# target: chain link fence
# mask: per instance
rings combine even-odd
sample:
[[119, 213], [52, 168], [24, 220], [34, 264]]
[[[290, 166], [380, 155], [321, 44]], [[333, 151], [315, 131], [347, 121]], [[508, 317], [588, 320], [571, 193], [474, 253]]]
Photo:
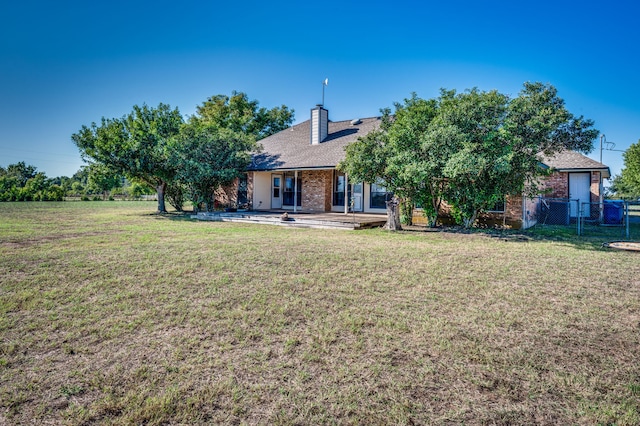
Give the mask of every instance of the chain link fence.
[[640, 202], [632, 202], [621, 200], [606, 200], [602, 203], [584, 203], [577, 199], [537, 197], [534, 201], [535, 213], [531, 218], [536, 227], [544, 232], [557, 233], [563, 232], [588, 237], [601, 237], [608, 240], [640, 240]]
[[539, 197], [537, 201], [536, 216], [537, 224], [543, 226], [561, 226], [575, 229], [577, 234], [579, 231], [577, 217], [577, 213], [579, 205], [579, 200], [566, 198], [551, 198]]
[[621, 200], [605, 200], [602, 204], [598, 203], [582, 203], [582, 211], [581, 222], [579, 230], [579, 235], [588, 236], [602, 236], [610, 239], [623, 240], [636, 240], [640, 239], [640, 202], [632, 202]]

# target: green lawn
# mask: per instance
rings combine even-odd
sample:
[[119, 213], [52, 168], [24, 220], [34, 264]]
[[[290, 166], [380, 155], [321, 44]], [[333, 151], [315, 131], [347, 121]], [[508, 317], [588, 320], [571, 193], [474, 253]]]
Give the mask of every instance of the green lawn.
[[62, 203], [0, 203], [0, 424], [457, 424], [640, 424], [640, 253], [601, 249], [600, 242], [565, 236], [555, 238], [475, 233], [314, 230], [227, 223], [198, 222], [177, 214], [154, 216], [154, 202], [66, 202]]

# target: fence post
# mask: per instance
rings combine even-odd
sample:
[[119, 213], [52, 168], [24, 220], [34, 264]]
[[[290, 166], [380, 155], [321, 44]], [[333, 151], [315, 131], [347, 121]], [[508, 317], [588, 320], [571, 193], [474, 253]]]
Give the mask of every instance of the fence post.
[[580, 199], [576, 200], [577, 206], [577, 235], [580, 236], [582, 235], [581, 223], [582, 215], [582, 210], [580, 204]]
[[627, 201], [625, 201], [625, 208], [626, 212], [625, 213], [626, 221], [625, 226], [626, 224], [626, 239], [629, 240], [630, 240], [630, 231], [629, 224], [630, 220], [629, 218], [630, 214], [629, 207], [629, 202]]

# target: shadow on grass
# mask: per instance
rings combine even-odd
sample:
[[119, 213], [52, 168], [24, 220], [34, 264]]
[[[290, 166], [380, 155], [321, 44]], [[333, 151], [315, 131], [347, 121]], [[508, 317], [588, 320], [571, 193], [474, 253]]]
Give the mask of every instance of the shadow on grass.
[[[414, 235], [433, 233], [446, 233], [450, 234], [483, 236], [511, 243], [525, 243], [531, 241], [540, 241], [561, 242], [583, 250], [592, 250], [605, 251], [612, 250], [603, 245], [608, 242], [625, 240], [624, 229], [619, 227], [607, 227], [587, 228], [582, 235], [578, 236], [575, 226], [537, 225], [526, 230], [517, 230], [494, 228], [474, 228], [466, 229], [461, 226], [440, 226], [433, 228], [417, 225], [412, 226], [406, 226], [398, 233]], [[146, 213], [158, 220], [185, 221], [198, 221], [191, 217], [195, 212], [188, 210], [183, 212], [173, 211], [165, 213]], [[640, 236], [640, 224], [631, 224], [630, 234], [632, 241], [634, 236]]]
[[[502, 240], [506, 242], [523, 243], [530, 241], [549, 241], [569, 244], [576, 248], [586, 250], [606, 251], [611, 250], [603, 245], [608, 242], [626, 240], [626, 234], [624, 229], [619, 227], [608, 227], [588, 228], [579, 236], [575, 227], [547, 225], [537, 225], [526, 230], [517, 230], [493, 228], [476, 228], [466, 229], [460, 226], [439, 226], [435, 228], [430, 228], [422, 226], [405, 226], [401, 232], [411, 234], [427, 233], [436, 232], [455, 234], [484, 236], [494, 239]], [[632, 224], [630, 231], [631, 241], [635, 235], [640, 237], [640, 224]]]
[[181, 211], [183, 212], [175, 211], [170, 211], [165, 213], [161, 213], [157, 212], [147, 213], [147, 215], [159, 220], [185, 221], [195, 221], [197, 220], [190, 217], [194, 214], [192, 211]]

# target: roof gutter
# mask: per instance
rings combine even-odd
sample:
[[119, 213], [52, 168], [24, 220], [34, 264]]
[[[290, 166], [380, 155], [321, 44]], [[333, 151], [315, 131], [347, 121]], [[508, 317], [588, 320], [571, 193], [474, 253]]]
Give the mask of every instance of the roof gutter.
[[610, 169], [609, 167], [604, 167], [602, 168], [555, 168], [553, 169], [554, 171], [571, 173], [574, 172], [588, 172], [595, 171], [600, 172], [603, 174], [603, 178], [610, 178], [611, 174]]

